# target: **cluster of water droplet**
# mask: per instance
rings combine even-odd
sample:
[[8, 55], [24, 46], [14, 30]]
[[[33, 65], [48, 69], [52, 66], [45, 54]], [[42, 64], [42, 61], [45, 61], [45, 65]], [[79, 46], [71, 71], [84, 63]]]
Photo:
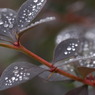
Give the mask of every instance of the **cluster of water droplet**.
[[40, 19], [40, 20], [33, 23], [29, 26], [26, 27], [21, 30], [21, 32], [26, 30], [32, 27], [42, 23], [50, 21], [55, 20], [55, 17], [47, 17], [43, 19]]
[[6, 32], [10, 32], [14, 26], [15, 22], [16, 14], [13, 10], [4, 8], [5, 9], [0, 9], [0, 34], [4, 34], [6, 33], [9, 34]]
[[13, 73], [11, 77], [7, 77], [6, 75], [5, 80], [5, 85], [7, 86], [11, 85], [10, 86], [16, 83], [16, 84], [22, 81], [30, 80], [29, 79], [30, 73], [28, 72], [27, 71], [25, 68], [20, 68], [17, 66], [15, 66], [13, 72], [11, 73]]
[[69, 43], [71, 44], [67, 47], [67, 51], [64, 52], [65, 55], [67, 55], [71, 53], [77, 49], [75, 48], [79, 46], [78, 45], [77, 43]]
[[[61, 32], [57, 37], [56, 42], [58, 44], [64, 40], [70, 39], [73, 38], [81, 39], [80, 43], [80, 47], [78, 51], [77, 52], [76, 50], [77, 54], [75, 57], [71, 58], [69, 58], [65, 61], [59, 63], [54, 66], [59, 66], [59, 68], [61, 68], [67, 71], [74, 72], [77, 67], [80, 66], [92, 68], [95, 68], [95, 28], [93, 29], [86, 29], [82, 27], [80, 29], [77, 25], [77, 27], [72, 26], [70, 27], [69, 27], [65, 29], [62, 31]], [[75, 47], [79, 46], [76, 44], [75, 43], [74, 47], [72, 42], [71, 46], [68, 46], [66, 51], [64, 53], [66, 56], [70, 54], [70, 51], [75, 51]]]
[[[45, 0], [30, 0], [30, 1], [27, 1], [27, 4], [25, 6], [22, 7], [26, 7], [27, 6], [27, 8], [24, 8], [24, 10], [20, 10], [21, 12], [20, 14], [21, 14], [21, 16], [20, 15], [18, 16], [19, 20], [18, 20], [18, 27], [24, 28], [23, 27], [25, 27], [25, 25], [27, 25], [27, 22], [29, 24], [32, 21], [41, 9], [41, 8], [43, 6], [43, 2], [46, 3], [44, 2]], [[22, 8], [23, 9], [23, 8]], [[26, 23], [25, 23], [26, 22]]]
[[[17, 13], [13, 10], [6, 8], [1, 8], [0, 11], [0, 39], [6, 41], [14, 42], [17, 41], [18, 38], [17, 37], [18, 33], [23, 31], [20, 30], [22, 30], [28, 26], [30, 25], [30, 23], [37, 15], [41, 10], [46, 2], [46, 0], [27, 0], [26, 2], [22, 4], [21, 8], [19, 9]], [[40, 20], [40, 22], [35, 22], [33, 26], [32, 24], [31, 27], [35, 26], [36, 24], [45, 22], [47, 21]], [[47, 20], [48, 22], [48, 19]]]

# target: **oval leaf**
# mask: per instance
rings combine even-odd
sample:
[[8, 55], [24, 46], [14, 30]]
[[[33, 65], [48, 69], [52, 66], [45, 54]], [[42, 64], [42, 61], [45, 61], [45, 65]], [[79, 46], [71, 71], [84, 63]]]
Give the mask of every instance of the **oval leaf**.
[[42, 79], [54, 82], [62, 81], [71, 82], [73, 80], [62, 75], [57, 73], [49, 72], [50, 67], [49, 69], [47, 66], [43, 65], [42, 65], [39, 67], [46, 69], [44, 70], [48, 70], [44, 72], [39, 75], [39, 77], [43, 78]]
[[80, 73], [83, 78], [84, 78], [89, 74], [95, 71], [95, 68], [85, 67], [77, 67], [77, 71]]
[[65, 94], [66, 95], [88, 95], [88, 86], [87, 85], [83, 85], [83, 86], [76, 88], [72, 90]]
[[57, 82], [62, 81], [69, 82], [74, 81], [64, 76], [57, 73], [52, 73], [48, 71], [46, 71], [42, 73], [38, 76], [45, 80], [47, 80], [53, 82]]
[[4, 90], [8, 88], [10, 88], [25, 82], [33, 78], [45, 70], [45, 69], [42, 68], [27, 62], [17, 62], [10, 65], [10, 66], [6, 68], [4, 72], [2, 74], [0, 80], [0, 90]]
[[56, 48], [54, 53], [54, 57], [53, 62], [56, 62], [61, 60], [66, 59], [70, 57], [75, 56], [75, 54], [76, 54], [78, 50], [80, 45], [80, 41], [77, 39], [69, 39], [62, 41]]
[[[13, 39], [13, 40], [17, 39], [15, 37], [16, 29], [15, 31], [16, 23], [16, 12], [13, 10], [5, 8], [1, 8], [0, 11], [0, 36], [5, 36]], [[1, 40], [2, 40], [2, 39], [1, 38]]]
[[46, 1], [47, 0], [27, 0], [21, 7], [19, 11], [18, 10], [17, 23], [20, 30], [27, 26], [37, 15], [41, 10], [43, 7]]

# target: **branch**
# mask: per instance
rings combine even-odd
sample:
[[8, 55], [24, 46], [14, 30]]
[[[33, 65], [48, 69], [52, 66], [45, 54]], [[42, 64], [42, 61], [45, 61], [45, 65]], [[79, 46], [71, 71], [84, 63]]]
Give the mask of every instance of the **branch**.
[[54, 66], [53, 65], [42, 58], [30, 51], [21, 45], [19, 46], [10, 45], [4, 44], [0, 44], [0, 46], [1, 46], [13, 49], [17, 50], [26, 54], [30, 56], [39, 62], [49, 67], [50, 68], [55, 68], [56, 72], [67, 77], [72, 79], [83, 83], [88, 85], [95, 86], [95, 83], [94, 85], [91, 81], [82, 79], [78, 77], [68, 73], [62, 70], [61, 70]]
[[56, 62], [55, 66], [57, 67], [60, 67], [67, 64], [76, 62], [80, 60], [81, 60], [94, 59], [95, 59], [95, 54], [93, 54], [89, 56], [82, 56], [70, 59], [60, 64], [59, 63], [57, 64]]

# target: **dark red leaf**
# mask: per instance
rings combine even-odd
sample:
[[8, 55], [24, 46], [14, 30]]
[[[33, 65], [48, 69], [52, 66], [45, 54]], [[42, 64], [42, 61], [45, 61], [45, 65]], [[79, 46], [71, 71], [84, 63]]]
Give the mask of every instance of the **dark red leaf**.
[[89, 74], [95, 71], [95, 68], [85, 67], [77, 67], [77, 71], [80, 73], [83, 78], [84, 78]]
[[88, 95], [88, 86], [87, 85], [83, 85], [83, 86], [76, 88], [72, 90], [65, 94], [66, 95]]

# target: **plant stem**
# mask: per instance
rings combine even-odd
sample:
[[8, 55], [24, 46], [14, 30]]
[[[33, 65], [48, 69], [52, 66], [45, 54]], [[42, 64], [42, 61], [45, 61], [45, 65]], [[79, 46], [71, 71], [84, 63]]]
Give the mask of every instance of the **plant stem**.
[[52, 64], [43, 59], [37, 55], [27, 49], [21, 45], [20, 48], [21, 51], [26, 54], [30, 56], [39, 62], [49, 67], [50, 69], [52, 66]]
[[24, 53], [30, 56], [39, 62], [49, 67], [50, 68], [56, 68], [56, 72], [67, 77], [72, 79], [83, 83], [88, 85], [95, 86], [95, 83], [94, 85], [91, 81], [80, 78], [71, 74], [64, 71], [60, 69], [59, 69], [53, 65], [42, 58], [30, 51], [21, 45], [19, 46], [10, 45], [4, 44], [0, 44], [0, 46], [2, 46], [8, 48], [14, 49]]

